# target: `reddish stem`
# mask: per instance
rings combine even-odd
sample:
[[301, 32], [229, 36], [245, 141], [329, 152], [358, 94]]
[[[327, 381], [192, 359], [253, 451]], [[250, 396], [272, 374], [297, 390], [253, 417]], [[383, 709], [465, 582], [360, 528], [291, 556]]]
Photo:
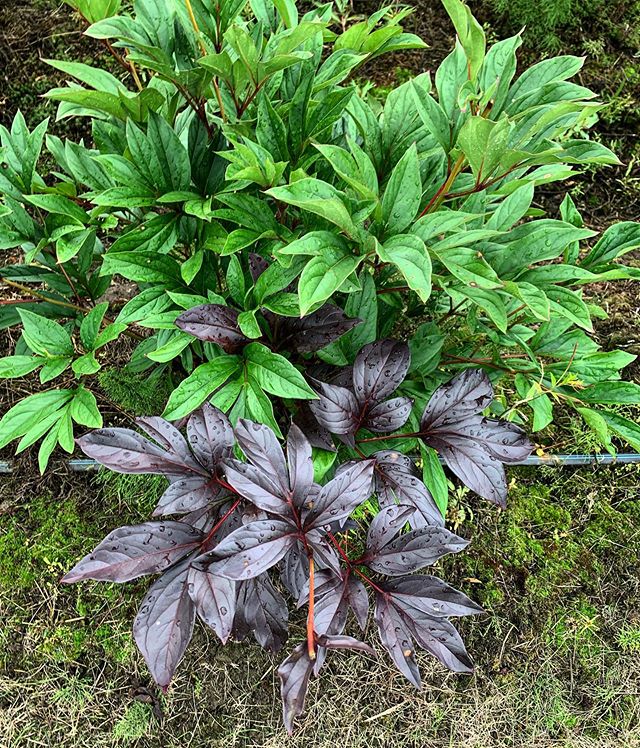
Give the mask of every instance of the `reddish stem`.
[[240, 503], [241, 499], [239, 497], [231, 507], [218, 521], [210, 531], [202, 545], [206, 545], [211, 538], [220, 528], [228, 518], [236, 509]]

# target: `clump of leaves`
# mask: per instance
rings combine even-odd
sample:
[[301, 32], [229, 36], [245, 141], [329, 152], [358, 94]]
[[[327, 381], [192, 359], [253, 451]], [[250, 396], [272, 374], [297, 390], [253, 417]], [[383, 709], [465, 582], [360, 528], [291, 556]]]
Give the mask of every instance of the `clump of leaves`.
[[[461, 551], [468, 543], [446, 529], [426, 487], [413, 475], [406, 490], [388, 491], [392, 481], [407, 474], [402, 454], [387, 452], [338, 465], [333, 478], [322, 485], [315, 481], [311, 443], [294, 423], [287, 432], [286, 455], [269, 426], [241, 419], [234, 430], [225, 414], [207, 404], [188, 417], [185, 436], [162, 418], [139, 418], [138, 425], [150, 438], [126, 428], [99, 429], [78, 440], [84, 452], [110, 468], [123, 473], [154, 473], [166, 476], [171, 483], [153, 513], [162, 519], [114, 530], [62, 579], [67, 583], [90, 579], [123, 583], [145, 575], [160, 574], [143, 600], [134, 624], [134, 637], [157, 683], [166, 689], [192, 635], [196, 615], [225, 642], [252, 634], [260, 645], [272, 651], [280, 650], [287, 640], [288, 608], [283, 589], [298, 607], [307, 606], [306, 640], [297, 645], [280, 666], [285, 725], [291, 731], [294, 717], [302, 711], [309, 678], [320, 671], [329, 650], [352, 649], [374, 654], [369, 645], [344, 633], [350, 611], [363, 632], [368, 621], [371, 595], [373, 599], [373, 615], [382, 643], [397, 667], [416, 686], [421, 685], [414, 649], [422, 646], [455, 672], [470, 672], [473, 664], [449, 618], [479, 613], [480, 607], [436, 577], [416, 574], [448, 553]], [[348, 553], [345, 539], [354, 532], [350, 514], [376, 492], [381, 506], [370, 521], [362, 550]], [[373, 488], [377, 470], [383, 490]], [[246, 461], [235, 458], [238, 447]]]

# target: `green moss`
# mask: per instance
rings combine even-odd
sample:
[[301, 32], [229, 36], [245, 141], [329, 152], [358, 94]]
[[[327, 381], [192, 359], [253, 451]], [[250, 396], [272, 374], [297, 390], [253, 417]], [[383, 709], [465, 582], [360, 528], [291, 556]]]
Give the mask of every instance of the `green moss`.
[[81, 625], [63, 624], [54, 628], [45, 630], [36, 648], [41, 660], [63, 663], [76, 661], [85, 647], [87, 633]]
[[131, 634], [130, 622], [124, 627], [117, 627], [112, 624], [104, 624], [100, 626], [95, 630], [94, 635], [95, 640], [102, 648], [106, 657], [113, 661], [123, 664], [131, 662], [134, 651], [134, 646]]
[[151, 706], [139, 702], [135, 702], [126, 709], [123, 717], [115, 724], [113, 731], [114, 737], [126, 743], [136, 741], [147, 735], [153, 720]]
[[636, 654], [640, 653], [640, 624], [625, 623], [617, 634], [617, 643], [624, 652]]
[[169, 483], [164, 477], [155, 475], [131, 475], [115, 473], [108, 470], [100, 470], [96, 475], [95, 480], [106, 502], [113, 506], [118, 508], [121, 513], [147, 519]]
[[113, 368], [102, 371], [98, 376], [98, 381], [110, 399], [127, 411], [139, 416], [146, 415], [159, 415], [163, 410], [171, 390], [170, 384], [167, 376], [163, 374], [151, 377]]

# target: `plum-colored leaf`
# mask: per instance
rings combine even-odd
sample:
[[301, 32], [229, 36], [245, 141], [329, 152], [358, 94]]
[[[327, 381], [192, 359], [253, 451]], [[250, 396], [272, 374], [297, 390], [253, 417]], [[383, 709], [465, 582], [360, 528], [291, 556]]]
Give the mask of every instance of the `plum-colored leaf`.
[[216, 560], [209, 566], [212, 572], [236, 581], [246, 580], [261, 574], [279, 562], [299, 537], [299, 530], [289, 523], [275, 518], [252, 522], [234, 531], [218, 544], [214, 550]]
[[527, 457], [533, 449], [533, 445], [520, 427], [510, 423], [483, 417], [480, 413], [492, 400], [492, 387], [485, 373], [479, 370], [466, 370], [449, 383], [438, 388], [431, 397], [421, 420], [421, 434], [424, 441], [438, 452], [448, 466], [471, 490], [501, 506], [505, 506], [507, 489], [505, 473], [502, 463], [517, 462]]
[[415, 651], [412, 633], [400, 611], [393, 603], [389, 596], [376, 592], [374, 612], [374, 619], [378, 628], [381, 641], [398, 669], [417, 689], [421, 687], [421, 679], [415, 656]]
[[283, 703], [283, 718], [286, 730], [290, 735], [293, 731], [293, 720], [302, 713], [309, 682], [314, 666], [314, 662], [309, 656], [308, 649], [305, 642], [296, 647], [293, 651], [283, 662], [278, 669], [278, 673], [281, 683], [281, 695]]
[[493, 399], [493, 388], [489, 379], [485, 372], [480, 369], [466, 369], [448, 383], [437, 388], [433, 394], [425, 410], [421, 425], [424, 430], [429, 430], [459, 422], [471, 415], [475, 415], [481, 412], [490, 405]]
[[205, 403], [190, 416], [187, 425], [187, 434], [190, 445], [196, 457], [203, 466], [211, 471], [215, 471], [220, 460], [231, 455], [235, 440], [232, 426], [227, 416], [218, 409], [209, 404]]
[[375, 404], [367, 413], [361, 425], [374, 433], [387, 433], [400, 429], [406, 422], [410, 415], [413, 403], [412, 399], [405, 397], [397, 397]]
[[289, 347], [301, 353], [310, 353], [315, 352], [327, 346], [341, 337], [363, 321], [357, 318], [350, 318], [337, 306], [330, 304], [326, 304], [315, 312], [299, 319], [291, 318], [281, 318], [279, 322], [277, 342], [280, 348]]
[[353, 637], [344, 635], [327, 635], [318, 637], [318, 644], [324, 648], [337, 650], [346, 649], [364, 652], [371, 655], [375, 656], [375, 650], [369, 645]]
[[368, 344], [361, 350], [355, 360], [353, 368], [353, 381], [354, 391], [359, 403], [364, 405], [373, 402], [379, 402], [392, 395], [405, 378], [410, 364], [410, 350], [406, 344], [391, 340], [383, 340]]
[[407, 522], [414, 512], [413, 507], [393, 504], [380, 510], [373, 519], [370, 524], [367, 536], [366, 545], [368, 554], [376, 554], [392, 539]]
[[89, 554], [76, 564], [61, 580], [67, 584], [88, 579], [103, 581], [124, 582], [143, 576], [163, 571], [196, 548], [202, 540], [202, 533], [185, 523], [174, 521], [147, 522], [136, 526], [126, 526], [113, 531]]
[[451, 587], [437, 577], [417, 574], [388, 580], [384, 584], [384, 588], [391, 596], [396, 604], [406, 609], [414, 609], [434, 617], [457, 617], [477, 614], [483, 612], [482, 608], [461, 592]]
[[210, 570], [206, 570], [196, 566], [192, 566], [189, 572], [188, 580], [189, 584], [189, 594], [194, 604], [198, 615], [218, 636], [224, 645], [232, 631], [236, 605], [236, 582], [214, 574]]
[[353, 465], [339, 474], [332, 480], [321, 488], [310, 509], [305, 519], [305, 525], [306, 529], [321, 527], [347, 518], [351, 512], [371, 495], [374, 464], [374, 460], [364, 460]]
[[287, 435], [287, 460], [289, 472], [289, 482], [292, 495], [297, 504], [303, 499], [313, 483], [314, 473], [311, 444], [297, 425], [292, 424]]
[[279, 651], [287, 640], [288, 610], [286, 602], [280, 593], [273, 585], [267, 573], [258, 577], [242, 582], [238, 587], [236, 614], [233, 631], [234, 637], [240, 640], [244, 639], [249, 633], [253, 633], [256, 640], [264, 649], [273, 652]]
[[287, 478], [287, 471], [284, 453], [274, 432], [266, 425], [243, 419], [239, 419], [235, 432], [237, 440], [240, 447], [251, 463], [270, 478], [273, 483], [286, 495], [289, 491], [289, 482]]
[[307, 402], [303, 402], [299, 407], [295, 416], [294, 421], [303, 432], [310, 443], [312, 447], [329, 451], [335, 451], [335, 447], [331, 435], [330, 431], [320, 424], [311, 410]]
[[319, 396], [317, 400], [310, 402], [309, 407], [319, 424], [333, 434], [347, 435], [354, 434], [360, 424], [360, 407], [353, 392], [343, 387], [316, 381], [314, 387]]
[[444, 555], [461, 551], [468, 545], [468, 541], [452, 533], [443, 527], [427, 526], [401, 535], [373, 552], [367, 552], [364, 561], [373, 570], [386, 575], [395, 576], [401, 575], [418, 570], [434, 563]]
[[290, 516], [291, 508], [283, 496], [284, 492], [280, 486], [274, 485], [269, 474], [253, 465], [234, 460], [227, 460], [223, 465], [226, 479], [236, 492], [251, 502], [257, 507], [262, 510], [283, 516]]
[[143, 600], [133, 625], [133, 632], [135, 641], [146, 662], [155, 681], [163, 690], [167, 688], [192, 636], [195, 617], [194, 605], [188, 593], [188, 581], [189, 564], [187, 560], [169, 570], [153, 583]]
[[188, 476], [171, 483], [160, 499], [153, 513], [154, 516], [190, 513], [223, 501], [228, 494], [220, 485], [211, 479], [198, 476]]
[[207, 472], [192, 459], [187, 461], [175, 452], [170, 452], [155, 444], [133, 430], [120, 428], [104, 428], [95, 430], [77, 439], [77, 443], [86, 455], [115, 472], [136, 474], [151, 473], [164, 475], [171, 480], [175, 480], [188, 474], [193, 473], [206, 476]]
[[219, 344], [227, 353], [233, 353], [249, 341], [241, 332], [238, 322], [239, 311], [221, 304], [206, 304], [191, 308], [179, 315], [174, 323], [178, 328], [202, 340]]
[[411, 617], [403, 616], [417, 643], [436, 657], [441, 663], [454, 672], [464, 673], [473, 672], [473, 664], [467, 652], [461, 637], [453, 625], [445, 618], [436, 618], [422, 613]]
[[289, 593], [297, 600], [299, 600], [308, 581], [309, 575], [309, 562], [307, 554], [299, 541], [293, 545], [283, 560], [280, 569], [280, 578]]
[[268, 260], [257, 253], [251, 252], [249, 255], [249, 270], [253, 280], [254, 284], [262, 274], [266, 271], [269, 266]]
[[396, 504], [411, 505], [414, 509], [414, 513], [409, 519], [410, 524], [416, 529], [427, 525], [443, 526], [444, 522], [442, 515], [428, 489], [419, 476], [418, 470], [410, 458], [396, 451], [391, 450], [378, 452], [374, 455], [376, 462], [374, 477], [375, 481], [375, 489], [380, 505], [384, 507]]

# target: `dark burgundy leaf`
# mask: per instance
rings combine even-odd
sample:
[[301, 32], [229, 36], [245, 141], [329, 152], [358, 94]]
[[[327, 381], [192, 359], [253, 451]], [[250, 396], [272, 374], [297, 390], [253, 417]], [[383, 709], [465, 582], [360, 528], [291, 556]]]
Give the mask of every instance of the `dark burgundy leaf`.
[[414, 511], [413, 507], [394, 504], [381, 509], [373, 519], [370, 524], [367, 536], [367, 550], [369, 554], [376, 554], [391, 540], [408, 521]]
[[254, 284], [262, 274], [266, 271], [269, 266], [269, 261], [257, 253], [251, 252], [249, 255], [249, 270], [253, 280]]
[[120, 428], [105, 428], [95, 430], [76, 440], [83, 452], [89, 457], [116, 472], [136, 474], [149, 473], [162, 474], [172, 481], [191, 473], [207, 476], [207, 472], [191, 458], [187, 461], [174, 452], [166, 451], [133, 430]]
[[420, 646], [430, 652], [444, 665], [454, 672], [463, 673], [473, 672], [473, 664], [466, 651], [463, 641], [454, 626], [444, 618], [435, 618], [427, 615], [423, 615], [410, 618], [405, 615], [405, 619], [411, 632]]
[[229, 307], [219, 304], [206, 304], [191, 308], [179, 315], [174, 323], [178, 328], [202, 340], [218, 344], [228, 353], [234, 352], [240, 347], [249, 341], [242, 333], [238, 324], [238, 318], [239, 312]]
[[374, 619], [378, 628], [382, 644], [386, 648], [399, 671], [418, 689], [421, 685], [421, 679], [415, 656], [414, 645], [410, 629], [401, 613], [392, 602], [391, 598], [377, 592], [375, 598]]
[[206, 402], [188, 418], [187, 433], [190, 445], [195, 455], [201, 464], [210, 471], [215, 471], [220, 460], [231, 456], [235, 440], [233, 429], [226, 415]]
[[485, 373], [480, 370], [466, 370], [449, 383], [436, 390], [426, 408], [421, 421], [421, 430], [424, 441], [438, 452], [448, 466], [471, 490], [501, 506], [505, 506], [507, 489], [505, 473], [501, 463], [520, 461], [530, 454], [534, 446], [519, 427], [513, 424], [484, 417], [478, 414], [490, 404], [493, 394], [491, 385]]
[[[316, 579], [316, 593], [314, 619], [314, 628], [317, 634], [337, 635], [343, 632], [346, 623], [348, 608], [352, 608], [361, 629], [364, 630], [368, 614], [368, 598], [366, 590], [361, 581], [348, 572], [341, 571], [339, 576], [334, 573], [324, 571], [317, 574]], [[305, 594], [308, 600], [308, 586]]]
[[329, 451], [335, 451], [335, 447], [330, 433], [325, 427], [321, 426], [309, 406], [307, 402], [303, 402], [299, 407], [296, 413], [294, 420], [309, 441], [312, 447]]
[[414, 609], [434, 617], [457, 617], [477, 614], [483, 612], [482, 608], [465, 595], [451, 587], [436, 577], [424, 575], [411, 575], [390, 580], [384, 583], [384, 588], [391, 596], [396, 604], [405, 610]]
[[359, 403], [363, 405], [381, 401], [392, 395], [405, 378], [410, 364], [410, 350], [406, 344], [390, 340], [383, 340], [368, 344], [360, 351], [354, 363], [353, 370], [353, 383], [355, 394]]
[[309, 656], [307, 644], [303, 643], [297, 646], [278, 668], [278, 673], [281, 683], [281, 695], [283, 703], [283, 718], [286, 730], [290, 735], [293, 731], [293, 720], [302, 713], [310, 677], [314, 667], [314, 662]]
[[203, 539], [202, 533], [185, 523], [174, 521], [144, 523], [136, 526], [125, 526], [110, 533], [95, 549], [92, 553], [84, 557], [62, 580], [66, 584], [88, 579], [117, 582], [125, 582], [145, 575], [154, 574], [164, 570], [196, 548]]
[[233, 635], [240, 641], [252, 632], [256, 640], [264, 649], [274, 652], [279, 651], [287, 640], [288, 611], [286, 601], [273, 585], [267, 573], [258, 577], [242, 582], [238, 587], [238, 593]]
[[219, 637], [224, 645], [230, 635], [232, 630], [236, 606], [236, 583], [223, 577], [217, 576], [210, 571], [192, 566], [188, 574], [189, 594], [194, 604], [198, 615]]
[[351, 512], [371, 495], [374, 460], [364, 460], [343, 471], [327, 484], [323, 486], [315, 499], [313, 506], [305, 517], [305, 528], [310, 529], [320, 527], [347, 518]]
[[282, 562], [280, 572], [281, 579], [288, 592], [298, 601], [309, 579], [309, 561], [306, 553], [300, 542], [296, 542], [286, 555]]
[[239, 419], [235, 432], [239, 445], [250, 462], [270, 479], [275, 486], [279, 486], [282, 493], [286, 495], [290, 490], [284, 454], [279, 442], [274, 432], [266, 425], [243, 419]]
[[268, 474], [253, 465], [233, 460], [227, 460], [223, 465], [225, 476], [229, 484], [242, 496], [253, 503], [257, 507], [262, 510], [283, 516], [291, 516], [291, 507], [281, 494], [284, 493], [280, 486], [274, 485]]
[[325, 569], [330, 569], [337, 573], [340, 573], [340, 561], [336, 552], [333, 547], [327, 540], [323, 532], [316, 529], [305, 531], [305, 535], [308, 545], [312, 551], [318, 568]]
[[170, 485], [160, 499], [158, 504], [153, 513], [154, 516], [189, 513], [223, 501], [229, 493], [213, 480], [198, 476], [190, 476], [176, 481]]
[[396, 503], [413, 506], [415, 512], [408, 520], [415, 529], [428, 525], [442, 526], [444, 522], [442, 515], [425, 484], [419, 477], [418, 471], [413, 462], [410, 458], [398, 452], [392, 450], [375, 453], [376, 466], [374, 476], [376, 493], [381, 506], [391, 506]]
[[399, 429], [405, 424], [410, 415], [413, 403], [412, 399], [405, 397], [397, 397], [379, 403], [372, 407], [367, 413], [365, 418], [363, 419], [362, 426], [375, 433], [388, 433]]
[[493, 399], [493, 388], [489, 379], [485, 372], [480, 369], [466, 369], [448, 383], [437, 388], [430, 399], [423, 416], [421, 425], [424, 431], [456, 423], [471, 415], [475, 415], [481, 412], [490, 405]]
[[300, 319], [287, 318], [281, 319], [278, 338], [281, 347], [285, 344], [301, 353], [308, 353], [315, 352], [327, 346], [358, 325], [363, 320], [348, 318], [340, 308], [331, 304], [326, 304], [314, 313]]
[[155, 681], [162, 689], [166, 690], [192, 636], [195, 617], [195, 609], [188, 593], [188, 582], [189, 562], [186, 560], [166, 572], [151, 586], [143, 600], [133, 626], [134, 639], [148, 666]]
[[458, 552], [466, 547], [469, 542], [450, 532], [444, 527], [427, 526], [401, 535], [373, 553], [368, 552], [365, 558], [366, 564], [373, 570], [386, 575], [395, 576], [401, 575], [418, 570], [435, 562], [444, 555]]
[[376, 656], [375, 650], [369, 645], [359, 640], [349, 636], [343, 635], [326, 635], [318, 638], [318, 644], [323, 647], [336, 650], [347, 649], [364, 652]]
[[355, 433], [359, 426], [361, 409], [353, 392], [345, 388], [316, 381], [312, 384], [320, 398], [310, 402], [309, 407], [319, 424], [333, 434], [350, 435]]
[[[230, 534], [215, 547], [213, 556], [209, 556], [208, 560], [213, 562], [209, 568], [213, 573], [237, 581], [245, 580], [262, 574], [281, 560], [299, 537], [299, 532], [290, 523], [275, 519], [252, 522], [239, 528]], [[201, 561], [208, 558], [205, 556]]]
[[289, 430], [287, 438], [287, 460], [289, 471], [289, 478], [290, 488], [295, 501], [298, 507], [313, 483], [314, 471], [311, 445], [298, 426], [292, 424]]
[[146, 416], [136, 418], [136, 424], [150, 437], [166, 450], [175, 453], [181, 460], [193, 464], [193, 458], [186, 440], [180, 431], [170, 422], [159, 416]]

